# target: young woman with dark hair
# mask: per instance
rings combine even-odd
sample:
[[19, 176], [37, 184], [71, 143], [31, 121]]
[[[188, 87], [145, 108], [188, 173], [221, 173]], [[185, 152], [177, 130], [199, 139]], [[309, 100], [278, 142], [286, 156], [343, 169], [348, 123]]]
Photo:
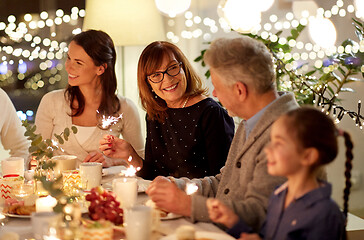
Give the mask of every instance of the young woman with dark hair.
[[[116, 137], [121, 136], [133, 146], [133, 154], [134, 158], [133, 165], [138, 166], [142, 166], [142, 162], [137, 160], [141, 157], [144, 157], [144, 142], [142, 136], [139, 115], [136, 107], [132, 101], [116, 94], [117, 84], [115, 69], [116, 54], [113, 42], [109, 35], [102, 31], [93, 30], [89, 30], [74, 36], [69, 45], [65, 66], [68, 74], [68, 87], [64, 90], [58, 90], [48, 93], [43, 97], [38, 109], [35, 122], [38, 132], [42, 134], [43, 138], [54, 138], [54, 133], [59, 134], [67, 127], [76, 126], [79, 130], [77, 134], [73, 135], [61, 146], [64, 152], [57, 152], [56, 154], [65, 154], [76, 155], [79, 162], [101, 162], [105, 166], [118, 165], [127, 162], [127, 158], [108, 158], [99, 151], [99, 140], [106, 134], [110, 134]], [[122, 118], [119, 122], [105, 129], [102, 127], [101, 122], [103, 116], [107, 117], [112, 116], [117, 117], [122, 114]]]

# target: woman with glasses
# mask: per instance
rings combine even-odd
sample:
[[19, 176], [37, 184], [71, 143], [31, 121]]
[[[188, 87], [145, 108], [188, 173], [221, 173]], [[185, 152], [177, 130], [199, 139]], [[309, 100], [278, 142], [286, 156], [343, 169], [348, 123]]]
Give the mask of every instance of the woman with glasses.
[[[147, 134], [143, 167], [139, 173], [142, 178], [153, 179], [158, 175], [180, 177], [200, 177], [217, 174], [222, 166], [224, 166], [234, 132], [234, 123], [232, 119], [222, 107], [212, 99], [206, 96], [208, 91], [203, 87], [202, 82], [180, 49], [171, 43], [162, 41], [157, 41], [148, 45], [141, 54], [138, 65], [138, 85], [141, 102], [146, 112]], [[106, 136], [100, 143], [100, 148], [107, 156], [126, 156], [131, 148], [125, 141]]]

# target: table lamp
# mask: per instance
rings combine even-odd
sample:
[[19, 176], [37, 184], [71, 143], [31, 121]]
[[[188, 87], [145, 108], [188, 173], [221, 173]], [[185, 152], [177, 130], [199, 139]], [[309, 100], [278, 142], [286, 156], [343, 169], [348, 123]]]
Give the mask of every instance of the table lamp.
[[[109, 34], [113, 40], [115, 45], [117, 54], [116, 69], [116, 74], [122, 77], [118, 80], [119, 89], [122, 88], [122, 93], [125, 97], [125, 65], [124, 56], [125, 46], [144, 46], [156, 40], [165, 40], [164, 28], [162, 20], [162, 17], [156, 7], [154, 1], [148, 0], [86, 0], [86, 13], [83, 25], [83, 30], [91, 29], [102, 30]], [[133, 70], [133, 74], [136, 80], [136, 66]], [[137, 81], [133, 80], [134, 84]], [[130, 60], [128, 56], [128, 63]]]

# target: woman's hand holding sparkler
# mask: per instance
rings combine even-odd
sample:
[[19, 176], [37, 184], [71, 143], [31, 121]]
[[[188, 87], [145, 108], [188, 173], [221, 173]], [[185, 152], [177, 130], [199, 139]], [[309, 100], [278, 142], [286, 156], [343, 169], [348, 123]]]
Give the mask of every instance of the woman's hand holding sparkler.
[[[128, 162], [128, 164], [133, 165], [135, 168], [142, 167], [142, 160], [131, 145], [130, 143], [122, 139], [115, 137], [112, 135], [106, 135], [100, 140], [100, 144], [99, 148], [105, 156], [112, 158], [115, 158], [122, 159]], [[113, 165], [117, 165], [121, 163], [115, 162], [114, 161]]]

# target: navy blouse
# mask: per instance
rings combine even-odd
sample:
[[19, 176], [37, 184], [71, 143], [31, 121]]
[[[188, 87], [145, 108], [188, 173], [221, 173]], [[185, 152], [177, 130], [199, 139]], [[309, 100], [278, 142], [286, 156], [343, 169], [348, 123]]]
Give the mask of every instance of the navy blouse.
[[[321, 182], [321, 186], [307, 193], [294, 201], [285, 209], [284, 205], [287, 192], [287, 184], [284, 184], [280, 187], [272, 194], [268, 208], [266, 220], [262, 227], [260, 235], [267, 240], [342, 240], [345, 233], [345, 223], [344, 216], [335, 202], [331, 198], [331, 184], [325, 182]], [[238, 239], [241, 232], [252, 232], [252, 229], [241, 220], [234, 226], [227, 232]]]
[[224, 166], [234, 133], [234, 124], [233, 120], [222, 107], [211, 98], [207, 98], [191, 106], [184, 108], [169, 108], [167, 111], [168, 117], [163, 124], [157, 121], [146, 120], [147, 124], [147, 133], [144, 164], [142, 170], [137, 174], [146, 179], [153, 179], [157, 176], [167, 176], [197, 178], [213, 175], [219, 173], [220, 168]]

